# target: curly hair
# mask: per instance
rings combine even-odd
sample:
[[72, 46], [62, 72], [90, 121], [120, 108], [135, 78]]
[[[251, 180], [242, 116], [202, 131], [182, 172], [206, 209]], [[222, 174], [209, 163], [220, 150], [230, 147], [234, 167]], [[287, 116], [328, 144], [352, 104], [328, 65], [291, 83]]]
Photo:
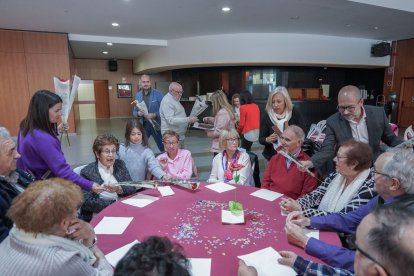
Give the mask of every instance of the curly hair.
[[102, 152], [102, 148], [107, 145], [115, 145], [118, 152], [119, 148], [119, 142], [117, 138], [114, 135], [110, 134], [100, 134], [95, 138], [92, 149], [93, 149], [93, 152], [98, 154], [98, 155]]
[[72, 182], [59, 178], [51, 178], [51, 179], [35, 182], [29, 185], [27, 189], [16, 197], [7, 213], [7, 215], [15, 224], [19, 229], [36, 234], [40, 233], [45, 234], [51, 234], [56, 226], [60, 224], [62, 220], [70, 216], [75, 212], [82, 202], [83, 196], [81, 189]]
[[168, 238], [164, 237], [151, 236], [139, 244], [134, 245], [118, 263], [115, 268], [114, 276], [176, 276], [190, 276], [189, 269], [190, 265], [188, 259], [184, 256], [182, 247], [177, 244], [173, 244]]

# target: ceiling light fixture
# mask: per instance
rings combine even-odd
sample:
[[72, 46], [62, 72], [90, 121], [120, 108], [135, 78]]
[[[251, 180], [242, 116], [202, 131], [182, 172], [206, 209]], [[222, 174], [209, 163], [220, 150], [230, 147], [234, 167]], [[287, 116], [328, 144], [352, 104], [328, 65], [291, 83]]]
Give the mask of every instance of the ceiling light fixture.
[[298, 16], [291, 16], [290, 19], [293, 20], [297, 20], [301, 18]]
[[226, 13], [231, 11], [231, 8], [227, 6], [223, 6], [225, 7], [222, 7], [222, 11]]
[[101, 52], [106, 55], [109, 53], [106, 51]]
[[374, 29], [377, 30], [380, 28], [376, 26], [375, 25]]
[[108, 46], [112, 46], [113, 44], [110, 42], [106, 43]]
[[112, 25], [114, 27], [119, 27], [120, 26], [119, 23], [115, 22], [113, 22]]

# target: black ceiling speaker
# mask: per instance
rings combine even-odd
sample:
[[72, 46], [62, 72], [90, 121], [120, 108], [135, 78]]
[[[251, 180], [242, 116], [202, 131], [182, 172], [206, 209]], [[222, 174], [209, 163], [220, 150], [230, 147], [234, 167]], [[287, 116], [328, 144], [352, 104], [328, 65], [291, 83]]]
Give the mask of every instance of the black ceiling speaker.
[[387, 42], [381, 42], [383, 43], [375, 44], [371, 47], [371, 56], [374, 57], [383, 57], [391, 54], [391, 44]]
[[108, 63], [108, 67], [109, 71], [114, 72], [116, 72], [118, 68], [117, 61], [118, 60], [109, 60]]

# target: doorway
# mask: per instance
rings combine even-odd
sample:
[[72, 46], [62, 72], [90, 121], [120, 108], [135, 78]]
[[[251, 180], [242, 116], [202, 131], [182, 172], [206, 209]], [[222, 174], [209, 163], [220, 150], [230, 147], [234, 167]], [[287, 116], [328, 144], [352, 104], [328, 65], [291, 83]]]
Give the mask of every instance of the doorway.
[[109, 118], [110, 116], [109, 101], [108, 80], [82, 80], [79, 86], [78, 91], [78, 99], [77, 103], [79, 104], [79, 119], [94, 119]]

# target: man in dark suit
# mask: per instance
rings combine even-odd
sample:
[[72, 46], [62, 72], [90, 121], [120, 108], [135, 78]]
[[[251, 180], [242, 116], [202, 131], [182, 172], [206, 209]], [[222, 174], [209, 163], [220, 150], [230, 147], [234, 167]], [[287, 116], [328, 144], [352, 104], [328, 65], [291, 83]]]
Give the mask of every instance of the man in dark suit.
[[329, 160], [333, 158], [338, 146], [340, 142], [353, 138], [355, 140], [367, 143], [370, 145], [373, 151], [374, 161], [382, 152], [380, 145], [381, 140], [387, 145], [393, 147], [404, 141], [395, 135], [390, 128], [389, 123], [382, 107], [364, 106], [359, 89], [351, 85], [342, 87], [338, 94], [338, 112], [329, 117], [326, 122], [325, 139], [319, 152], [315, 154], [307, 161], [302, 161], [303, 165], [308, 168], [315, 167], [320, 170], [323, 170], [325, 163]]

